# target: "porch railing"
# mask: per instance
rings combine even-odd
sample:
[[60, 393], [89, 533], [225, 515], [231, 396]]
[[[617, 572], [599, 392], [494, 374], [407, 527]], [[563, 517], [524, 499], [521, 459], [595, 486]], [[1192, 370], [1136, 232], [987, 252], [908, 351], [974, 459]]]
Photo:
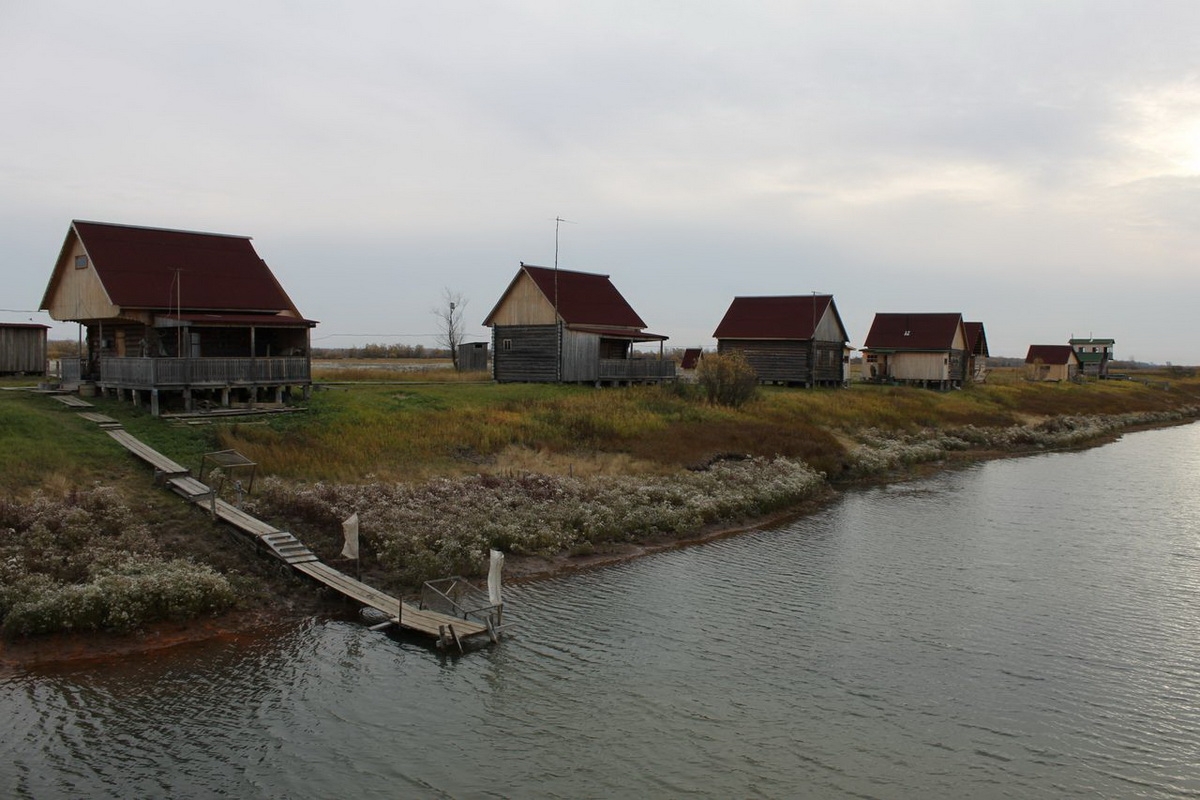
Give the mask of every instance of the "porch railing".
[[312, 380], [308, 361], [305, 357], [238, 358], [127, 358], [109, 357], [100, 360], [100, 383], [112, 386], [131, 387], [258, 385], [278, 385], [307, 383]]
[[673, 360], [665, 359], [638, 358], [636, 359], [601, 359], [599, 363], [599, 380], [657, 380], [674, 378], [676, 365]]
[[57, 368], [58, 376], [62, 382], [72, 384], [80, 382], [83, 373], [82, 360], [76, 357], [68, 357], [57, 360]]

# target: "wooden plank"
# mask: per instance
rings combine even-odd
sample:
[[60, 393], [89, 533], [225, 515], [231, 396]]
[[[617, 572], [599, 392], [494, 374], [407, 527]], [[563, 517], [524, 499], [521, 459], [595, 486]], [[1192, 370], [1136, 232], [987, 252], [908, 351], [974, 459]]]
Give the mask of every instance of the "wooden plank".
[[126, 449], [168, 475], [178, 475], [190, 473], [187, 468], [175, 462], [164, 455], [146, 445], [123, 429], [113, 429], [106, 431], [110, 436], [123, 445]]
[[168, 484], [178, 493], [189, 499], [200, 496], [206, 497], [211, 491], [210, 487], [189, 476], [173, 477], [168, 480]]
[[389, 615], [398, 609], [400, 600], [364, 584], [338, 571], [319, 561], [305, 563], [299, 563], [292, 565], [295, 569], [308, 575], [319, 582], [358, 602], [377, 609]]
[[117, 425], [121, 424], [117, 420], [99, 412], [78, 412], [78, 416], [95, 423], [103, 425]]
[[216, 513], [217, 517], [256, 537], [260, 537], [279, 532], [278, 529], [248, 514], [223, 500], [217, 499], [216, 504]]
[[53, 399], [69, 407], [76, 408], [94, 408], [93, 404], [82, 399], [74, 395], [61, 394], [59, 395], [52, 395]]
[[439, 626], [453, 625], [460, 637], [467, 637], [487, 633], [488, 629], [486, 625], [472, 620], [467, 620], [416, 607], [405, 602], [399, 624], [403, 627], [410, 628], [434, 636], [438, 635]]

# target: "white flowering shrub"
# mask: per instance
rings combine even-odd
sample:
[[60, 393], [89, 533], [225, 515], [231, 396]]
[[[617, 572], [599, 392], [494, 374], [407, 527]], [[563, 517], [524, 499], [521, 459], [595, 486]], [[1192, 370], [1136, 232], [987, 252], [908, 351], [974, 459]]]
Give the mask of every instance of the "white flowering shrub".
[[490, 547], [517, 554], [554, 554], [591, 551], [598, 545], [688, 534], [708, 524], [727, 522], [791, 507], [823, 490], [825, 478], [803, 463], [781, 459], [749, 459], [735, 462], [720, 462], [705, 470], [664, 477], [564, 477], [535, 474], [507, 477], [482, 476], [434, 480], [419, 486], [375, 483], [360, 485], [292, 485], [276, 479], [264, 480], [251, 512], [269, 518], [304, 521], [332, 528], [357, 510], [364, 539], [371, 541], [376, 560], [398, 583], [413, 586], [425, 580], [454, 574], [479, 575]]
[[210, 568], [179, 559], [166, 559], [152, 531], [136, 518], [111, 487], [98, 487], [59, 499], [40, 494], [27, 503], [0, 500], [0, 630], [6, 635], [25, 635], [64, 631], [132, 631], [147, 623], [168, 619], [180, 620], [229, 609], [236, 599], [228, 581]]
[[878, 476], [915, 464], [941, 460], [949, 451], [975, 449], [1016, 450], [1047, 449], [1077, 447], [1135, 426], [1161, 424], [1197, 417], [1200, 409], [1186, 408], [1176, 411], [1135, 412], [1116, 415], [1056, 416], [1033, 425], [996, 428], [982, 428], [969, 425], [959, 428], [940, 431], [928, 429], [915, 434], [901, 434], [871, 429], [858, 434], [859, 446], [850, 453], [850, 468], [847, 473], [851, 477]]

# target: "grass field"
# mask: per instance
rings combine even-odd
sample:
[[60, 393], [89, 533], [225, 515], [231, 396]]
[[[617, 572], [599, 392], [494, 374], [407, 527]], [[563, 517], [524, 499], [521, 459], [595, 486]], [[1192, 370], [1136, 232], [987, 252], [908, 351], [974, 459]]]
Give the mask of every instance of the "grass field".
[[[373, 585], [400, 593], [447, 574], [478, 575], [489, 548], [542, 557], [591, 554], [638, 541], [689, 536], [702, 527], [735, 524], [827, 495], [827, 479], [877, 479], [966, 450], [1017, 452], [1090, 443], [1136, 424], [1159, 424], [1198, 416], [1200, 381], [1144, 374], [1139, 381], [1057, 385], [1025, 383], [1013, 373], [997, 372], [989, 383], [953, 392], [858, 384], [846, 389], [811, 390], [768, 388], [739, 410], [709, 405], [692, 386], [597, 388], [434, 379], [423, 373], [378, 372], [370, 365], [351, 370], [367, 380], [327, 380], [298, 413], [237, 419], [211, 417], [195, 424], [156, 418], [126, 402], [96, 397], [93, 404], [147, 444], [197, 472], [205, 452], [235, 448], [259, 465], [258, 488], [248, 500], [250, 511], [301, 537], [323, 559], [338, 557], [341, 519], [356, 511], [362, 517], [364, 573]], [[226, 609], [290, 605], [293, 588], [259, 560], [230, 549], [228, 532], [154, 483], [152, 473], [95, 425], [43, 394], [2, 390], [22, 382], [0, 379], [0, 533], [0, 624], [7, 635], [62, 630], [132, 630], [150, 621], [189, 618]]]
[[[258, 464], [260, 472], [288, 479], [357, 482], [376, 480], [416, 482], [439, 476], [533, 472], [584, 474], [660, 474], [696, 466], [727, 453], [795, 458], [836, 478], [848, 448], [867, 430], [902, 433], [973, 426], [1004, 427], [1052, 416], [1158, 411], [1200, 404], [1200, 379], [1166, 381], [1164, 375], [1141, 375], [1145, 381], [1110, 381], [1081, 384], [1036, 384], [1020, 380], [1015, 371], [994, 371], [989, 383], [947, 393], [903, 387], [856, 384], [847, 389], [800, 390], [767, 387], [748, 406], [735, 410], [705, 404], [691, 386], [648, 386], [601, 389], [579, 386], [430, 381], [426, 372], [384, 382], [368, 366], [366, 382], [319, 385], [302, 413], [189, 426], [167, 422], [115, 399], [95, 398], [95, 405], [153, 447], [195, 469], [206, 451], [236, 449]], [[4, 390], [0, 394], [0, 485], [17, 492], [44, 485], [88, 485], [128, 466], [119, 447], [93, 425], [43, 396]]]

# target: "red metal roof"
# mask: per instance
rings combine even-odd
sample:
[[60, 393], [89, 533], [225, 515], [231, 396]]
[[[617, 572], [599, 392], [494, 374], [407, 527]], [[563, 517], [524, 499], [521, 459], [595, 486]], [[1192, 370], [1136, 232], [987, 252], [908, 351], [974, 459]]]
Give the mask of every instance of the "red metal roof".
[[989, 354], [984, 327], [982, 322], [963, 322], [967, 346], [966, 351], [978, 356], [988, 356]]
[[[780, 296], [735, 297], [713, 335], [717, 339], [812, 340], [816, 326], [832, 303], [832, 295], [811, 295]], [[841, 327], [840, 317], [837, 324]]]
[[110, 224], [76, 220], [73, 225], [112, 303], [127, 308], [232, 311], [297, 311], [265, 263], [253, 249], [249, 237]]
[[1071, 345], [1031, 345], [1026, 356], [1025, 363], [1030, 364], [1039, 362], [1049, 365], [1062, 365], [1069, 364], [1072, 359], [1079, 360], [1075, 356], [1075, 352]]
[[644, 322], [612, 284], [607, 275], [548, 268], [522, 264], [522, 269], [534, 282], [552, 304], [557, 296], [558, 313], [566, 324], [613, 326], [641, 329], [647, 327]]
[[602, 337], [644, 342], [649, 341], [662, 341], [669, 340], [668, 336], [647, 332], [643, 330], [634, 331], [626, 328], [598, 327], [569, 324], [565, 326], [569, 330], [584, 333], [594, 334]]
[[161, 327], [178, 327], [170, 323], [181, 322], [189, 325], [200, 326], [210, 325], [217, 326], [236, 326], [241, 327], [250, 326], [273, 327], [314, 327], [318, 322], [301, 318], [274, 314], [209, 314], [185, 313], [181, 315], [170, 314], [156, 316], [156, 323], [162, 323]]
[[680, 364], [680, 369], [697, 369], [702, 353], [702, 348], [685, 348]]
[[862, 349], [872, 350], [943, 351], [952, 349], [955, 335], [962, 322], [961, 313], [927, 313], [911, 314], [877, 313]]

